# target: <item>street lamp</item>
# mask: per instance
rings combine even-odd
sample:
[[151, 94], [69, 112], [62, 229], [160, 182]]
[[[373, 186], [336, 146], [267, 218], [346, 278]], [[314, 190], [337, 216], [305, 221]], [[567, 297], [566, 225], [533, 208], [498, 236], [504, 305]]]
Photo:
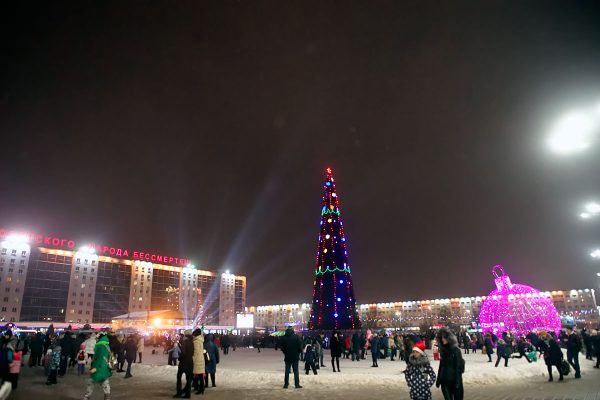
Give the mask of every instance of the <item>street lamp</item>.
[[600, 215], [600, 204], [595, 202], [591, 202], [587, 204], [586, 204], [582, 213], [580, 213], [580, 218], [585, 219], [589, 219]]
[[600, 249], [596, 249], [590, 253], [590, 255], [591, 257], [596, 259], [600, 259]]
[[552, 151], [560, 155], [571, 155], [585, 150], [591, 146], [600, 124], [600, 118], [596, 112], [586, 111], [572, 112], [559, 118], [551, 130], [547, 144]]

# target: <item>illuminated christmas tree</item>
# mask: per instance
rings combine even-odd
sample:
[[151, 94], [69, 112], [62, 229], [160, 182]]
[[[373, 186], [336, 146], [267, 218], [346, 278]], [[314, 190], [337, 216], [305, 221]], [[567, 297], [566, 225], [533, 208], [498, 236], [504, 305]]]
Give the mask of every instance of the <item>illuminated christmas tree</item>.
[[339, 206], [339, 200], [331, 168], [327, 168], [324, 189], [323, 203], [321, 213], [320, 232], [317, 251], [313, 297], [309, 329], [323, 330], [340, 329], [360, 329], [360, 321], [356, 309], [350, 266], [348, 259], [344, 229]]

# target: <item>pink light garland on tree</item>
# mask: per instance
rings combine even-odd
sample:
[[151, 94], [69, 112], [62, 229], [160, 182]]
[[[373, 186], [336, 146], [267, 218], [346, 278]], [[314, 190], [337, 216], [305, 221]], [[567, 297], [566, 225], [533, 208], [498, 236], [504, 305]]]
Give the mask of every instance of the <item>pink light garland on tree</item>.
[[495, 278], [496, 290], [492, 291], [483, 301], [480, 311], [480, 325], [483, 332], [491, 331], [498, 336], [503, 332], [509, 331], [519, 335], [541, 330], [559, 332], [561, 328], [561, 322], [560, 317], [551, 299], [545, 296], [536, 289], [526, 285], [513, 284], [501, 265], [497, 265], [492, 268], [492, 273]]

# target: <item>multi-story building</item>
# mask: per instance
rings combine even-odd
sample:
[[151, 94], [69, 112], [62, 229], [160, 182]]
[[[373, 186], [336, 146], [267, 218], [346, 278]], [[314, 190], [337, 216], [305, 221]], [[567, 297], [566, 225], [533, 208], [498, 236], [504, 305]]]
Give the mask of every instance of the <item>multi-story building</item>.
[[[395, 329], [418, 328], [424, 326], [444, 325], [450, 323], [472, 327], [477, 326], [481, 305], [486, 296], [467, 297], [366, 304], [359, 304], [357, 307], [363, 328], [384, 328]], [[588, 325], [594, 327], [600, 323], [599, 310], [596, 301], [594, 289], [581, 289], [579, 290], [564, 290], [541, 292], [544, 296], [551, 298], [563, 320], [567, 324]], [[246, 311], [255, 314], [255, 325], [259, 327], [282, 329], [286, 326], [304, 326], [310, 315], [310, 306], [306, 304], [287, 304], [285, 305], [251, 306]]]
[[156, 311], [175, 311], [180, 313], [183, 320], [215, 325], [234, 326], [236, 313], [245, 310], [246, 294], [246, 277], [197, 269], [187, 259], [119, 248], [90, 244], [78, 247], [75, 241], [57, 237], [10, 231], [0, 228], [0, 320], [19, 322], [42, 322], [46, 321], [72, 323], [110, 323], [113, 318], [122, 314]]

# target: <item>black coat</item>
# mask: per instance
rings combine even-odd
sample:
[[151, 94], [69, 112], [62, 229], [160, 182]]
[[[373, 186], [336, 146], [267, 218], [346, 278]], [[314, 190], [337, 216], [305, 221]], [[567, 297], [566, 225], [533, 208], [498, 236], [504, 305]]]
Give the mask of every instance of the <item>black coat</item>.
[[549, 338], [548, 342], [544, 341], [540, 341], [539, 346], [544, 355], [544, 358], [546, 365], [559, 365], [563, 358], [563, 354], [561, 349], [557, 342], [553, 338]]
[[185, 335], [181, 340], [180, 344], [181, 348], [181, 352], [179, 358], [179, 369], [186, 370], [190, 369], [190, 374], [193, 367], [193, 360], [194, 350], [193, 339], [192, 335]]
[[34, 355], [41, 355], [43, 351], [43, 344], [41, 336], [37, 334], [31, 339], [30, 346], [31, 354]]
[[458, 347], [441, 346], [440, 351], [440, 362], [437, 377], [437, 383], [446, 386], [456, 387], [462, 384], [462, 369], [463, 363], [461, 351]]
[[484, 346], [486, 351], [486, 354], [490, 355], [493, 354], [493, 345], [492, 340], [488, 337], [487, 336], [484, 342]]
[[342, 352], [342, 348], [340, 339], [338, 334], [338, 337], [332, 336], [330, 342], [330, 346], [331, 356], [334, 357], [341, 357]]
[[123, 347], [124, 347], [124, 354], [125, 358], [128, 362], [132, 362], [136, 359], [137, 349], [137, 343], [135, 339], [133, 338], [128, 338]]
[[302, 346], [300, 338], [295, 334], [292, 329], [287, 329], [284, 336], [282, 337], [280, 342], [282, 351], [284, 354], [284, 361], [289, 362], [296, 362], [299, 360], [300, 356], [299, 356], [302, 351]]

